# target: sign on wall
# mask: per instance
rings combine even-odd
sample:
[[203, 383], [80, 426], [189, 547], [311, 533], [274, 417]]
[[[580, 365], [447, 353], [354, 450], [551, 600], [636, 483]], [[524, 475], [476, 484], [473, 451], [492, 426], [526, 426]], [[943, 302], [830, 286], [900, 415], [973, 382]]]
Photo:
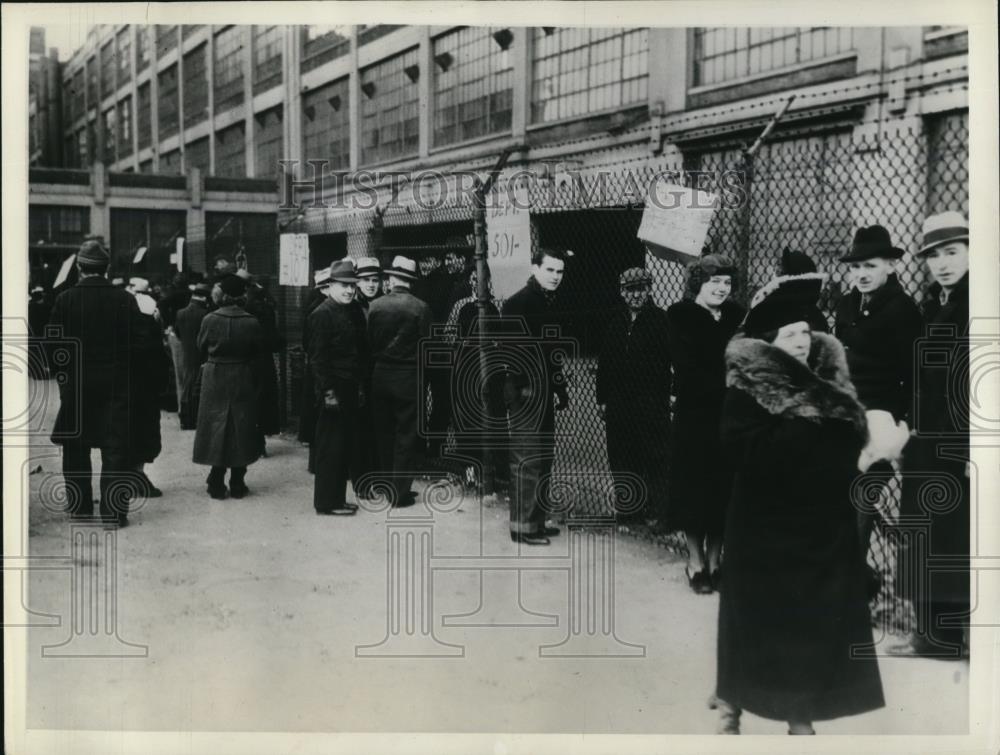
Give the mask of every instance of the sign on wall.
[[516, 201], [512, 202], [505, 191], [501, 192], [493, 206], [488, 207], [486, 213], [486, 227], [488, 262], [492, 277], [494, 296], [499, 299], [506, 299], [525, 285], [530, 274], [531, 256], [531, 231], [527, 189], [517, 188], [514, 193]]
[[651, 253], [660, 258], [684, 263], [700, 256], [705, 242], [711, 221], [719, 204], [719, 197], [711, 193], [670, 183], [660, 179], [654, 187], [655, 196], [647, 199], [637, 236], [644, 242]]
[[287, 233], [280, 235], [279, 252], [279, 285], [300, 286], [309, 286], [309, 239], [308, 234], [299, 234]]

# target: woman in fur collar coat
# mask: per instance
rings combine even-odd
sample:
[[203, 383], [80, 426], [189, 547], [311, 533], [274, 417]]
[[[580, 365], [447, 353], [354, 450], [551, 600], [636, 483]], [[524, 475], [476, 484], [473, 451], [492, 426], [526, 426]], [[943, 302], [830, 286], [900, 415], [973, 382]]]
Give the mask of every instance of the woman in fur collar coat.
[[721, 590], [719, 621], [717, 696], [730, 732], [738, 733], [738, 710], [789, 723], [789, 734], [812, 734], [812, 722], [865, 712], [884, 705], [878, 665], [871, 651], [872, 633], [866, 591], [865, 557], [857, 537], [851, 490], [859, 454], [867, 439], [866, 418], [849, 377], [844, 350], [835, 337], [809, 330], [802, 300], [789, 294], [784, 284], [751, 310], [741, 335], [726, 347], [727, 389], [722, 418], [722, 448], [736, 470], [725, 532], [725, 574]]

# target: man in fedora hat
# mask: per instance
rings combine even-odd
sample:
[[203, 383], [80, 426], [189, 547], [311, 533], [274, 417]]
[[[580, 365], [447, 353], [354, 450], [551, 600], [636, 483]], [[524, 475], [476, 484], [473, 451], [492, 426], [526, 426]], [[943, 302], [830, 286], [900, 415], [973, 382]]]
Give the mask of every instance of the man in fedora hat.
[[138, 492], [128, 471], [129, 453], [131, 355], [148, 347], [136, 299], [126, 291], [113, 287], [106, 277], [111, 255], [98, 240], [91, 239], [84, 242], [76, 256], [78, 283], [60, 294], [54, 304], [49, 324], [58, 328], [58, 339], [75, 341], [77, 347], [69, 351], [69, 359], [55, 367], [60, 390], [60, 406], [52, 434], [52, 442], [63, 447], [63, 468], [69, 512], [75, 519], [88, 517], [93, 514], [91, 452], [95, 447], [101, 449], [100, 515], [108, 527], [126, 526], [130, 498]]
[[370, 305], [373, 301], [383, 295], [381, 283], [382, 273], [381, 265], [378, 259], [374, 257], [363, 257], [356, 260], [356, 272], [358, 279], [356, 301], [367, 317]]
[[356, 444], [355, 440], [359, 409], [367, 400], [362, 386], [367, 371], [368, 353], [364, 317], [358, 308], [353, 305], [357, 280], [354, 264], [349, 258], [332, 263], [325, 289], [327, 297], [309, 316], [309, 353], [317, 411], [315, 435], [311, 451], [315, 474], [314, 505], [317, 514], [347, 516], [355, 514], [358, 506], [346, 501], [346, 487], [349, 478], [358, 483]]
[[[864, 454], [866, 471], [889, 478], [893, 475], [890, 456], [899, 450], [894, 440], [905, 431], [913, 396], [913, 358], [915, 343], [922, 330], [920, 312], [911, 297], [902, 288], [894, 268], [905, 252], [892, 244], [889, 232], [879, 224], [859, 229], [855, 234], [851, 249], [840, 261], [848, 263], [851, 291], [840, 299], [836, 309], [834, 334], [844, 344], [849, 370], [861, 403], [866, 410], [871, 438]], [[866, 548], [870, 537], [872, 522], [871, 514], [858, 510], [859, 533]]]
[[[969, 409], [969, 269], [968, 222], [960, 212], [949, 211], [927, 217], [923, 226], [923, 241], [917, 254], [926, 264], [933, 281], [920, 308], [926, 330], [919, 343], [916, 363], [914, 433], [904, 452], [900, 523], [917, 522], [925, 546], [919, 549], [911, 538], [902, 538], [897, 573], [923, 576], [923, 580], [905, 579], [901, 592], [914, 606], [917, 622], [909, 642], [889, 647], [890, 654], [959, 659], [963, 654], [963, 634], [969, 626], [970, 592], [969, 554], [970, 550]], [[957, 494], [945, 506], [928, 508], [921, 495], [930, 480], [949, 481]], [[927, 563], [931, 558], [949, 562], [948, 569], [930, 569]]]
[[[374, 420], [371, 401], [360, 407], [356, 439], [359, 457], [358, 470], [362, 497], [370, 497], [372, 476], [378, 466]], [[381, 282], [382, 276], [382, 266], [376, 257], [363, 257], [356, 260], [356, 272], [358, 279], [355, 303], [367, 320], [371, 304], [383, 295]], [[363, 379], [363, 387], [368, 396], [372, 396], [372, 366], [370, 361]]]
[[418, 402], [423, 397], [421, 375], [418, 363], [420, 339], [429, 336], [433, 317], [429, 306], [411, 293], [410, 288], [418, 278], [416, 263], [411, 259], [397, 255], [386, 272], [391, 286], [389, 293], [373, 302], [370, 307], [367, 324], [369, 341], [374, 366], [372, 380], [374, 422], [380, 472], [392, 475], [392, 504], [406, 507], [414, 502], [415, 494], [410, 491], [416, 464], [419, 438], [417, 430]]

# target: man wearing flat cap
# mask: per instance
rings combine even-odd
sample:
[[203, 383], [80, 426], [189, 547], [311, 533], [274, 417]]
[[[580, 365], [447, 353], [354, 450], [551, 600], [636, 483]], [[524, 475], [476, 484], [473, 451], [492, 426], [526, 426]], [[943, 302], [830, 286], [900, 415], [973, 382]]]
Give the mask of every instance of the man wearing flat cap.
[[76, 255], [78, 282], [56, 298], [49, 324], [59, 328], [59, 341], [73, 340], [77, 347], [68, 350], [69, 360], [55, 365], [60, 391], [60, 406], [52, 434], [52, 442], [63, 446], [63, 469], [69, 513], [75, 518], [86, 518], [93, 514], [91, 449], [101, 449], [100, 514], [107, 527], [126, 526], [130, 498], [137, 494], [135, 481], [128, 471], [129, 454], [130, 406], [129, 388], [132, 351], [147, 348], [136, 299], [126, 291], [113, 287], [106, 277], [111, 255], [98, 240], [87, 240]]
[[660, 520], [665, 513], [669, 451], [671, 365], [669, 356], [666, 313], [652, 302], [650, 294], [652, 279], [648, 271], [639, 267], [626, 270], [620, 275], [619, 284], [624, 307], [613, 314], [604, 333], [598, 363], [596, 398], [606, 425], [608, 457], [618, 501], [617, 516], [620, 522], [641, 520], [644, 515]]
[[[921, 246], [917, 252], [934, 279], [921, 306], [925, 330], [917, 349], [913, 426], [915, 432], [904, 450], [900, 527], [912, 522], [923, 537], [921, 549], [913, 538], [902, 538], [897, 573], [910, 575], [901, 586], [901, 594], [911, 601], [918, 622], [909, 642], [888, 648], [893, 655], [910, 655], [957, 659], [967, 652], [970, 600], [969, 555], [970, 551], [969, 406], [969, 231], [967, 219], [956, 210], [929, 216], [924, 222]], [[926, 506], [928, 487], [936, 485], [953, 492], [945, 506]], [[928, 568], [930, 558], [948, 563], [950, 568]]]
[[[890, 455], [884, 452], [888, 447], [898, 448], [892, 439], [906, 429], [913, 397], [913, 359], [915, 343], [922, 330], [921, 315], [916, 305], [900, 284], [894, 268], [904, 252], [892, 244], [889, 232], [881, 225], [860, 228], [856, 233], [849, 253], [840, 259], [849, 265], [849, 281], [853, 289], [840, 299], [836, 309], [835, 334], [844, 346], [851, 377], [868, 418], [870, 441], [863, 455], [862, 471], [890, 479], [893, 474]], [[872, 526], [871, 515], [859, 509], [859, 533], [866, 549]]]
[[418, 457], [418, 401], [424, 398], [418, 365], [419, 340], [430, 335], [433, 315], [429, 306], [411, 293], [410, 288], [418, 278], [416, 263], [411, 259], [397, 255], [386, 272], [391, 285], [390, 292], [372, 303], [369, 310], [367, 327], [369, 343], [374, 364], [372, 380], [374, 422], [380, 474], [391, 475], [393, 506], [407, 506], [415, 503], [415, 494], [410, 490]]
[[314, 491], [314, 508], [319, 515], [349, 516], [355, 514], [358, 506], [346, 500], [347, 479], [353, 479], [357, 493], [359, 455], [357, 451], [356, 432], [360, 407], [368, 401], [362, 386], [369, 358], [363, 313], [353, 303], [357, 280], [353, 262], [349, 258], [333, 262], [325, 289], [328, 298], [309, 315], [309, 351], [317, 413], [313, 452], [315, 480]]

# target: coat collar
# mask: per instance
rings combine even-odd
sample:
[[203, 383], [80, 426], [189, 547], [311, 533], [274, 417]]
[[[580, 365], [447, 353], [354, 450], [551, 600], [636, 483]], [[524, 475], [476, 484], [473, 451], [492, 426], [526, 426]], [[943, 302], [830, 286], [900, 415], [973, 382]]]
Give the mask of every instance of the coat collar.
[[[866, 308], [869, 313], [877, 311], [884, 307], [891, 300], [901, 294], [906, 295], [896, 273], [891, 273], [884, 284], [869, 296], [868, 302]], [[856, 288], [852, 288], [851, 295], [856, 310], [860, 307], [860, 303], [862, 299], [862, 293]]]
[[111, 287], [112, 285], [110, 281], [104, 276], [91, 276], [79, 279], [76, 285], [83, 287]]
[[867, 438], [867, 424], [864, 409], [858, 402], [856, 390], [850, 380], [844, 348], [835, 337], [814, 331], [808, 367], [778, 348], [762, 340], [742, 337], [733, 339], [726, 349], [727, 385], [748, 393], [763, 408], [772, 415], [802, 418], [817, 422], [823, 419], [847, 420], [861, 436]]
[[225, 317], [237, 318], [242, 317], [253, 317], [242, 308], [237, 305], [232, 304], [230, 305], [223, 306], [215, 310], [214, 314]]
[[[952, 306], [960, 302], [968, 302], [969, 292], [969, 276], [968, 271], [963, 277], [953, 288], [949, 296], [947, 306]], [[928, 289], [928, 296], [927, 303], [940, 308], [940, 296], [942, 288], [939, 283], [933, 282]]]

